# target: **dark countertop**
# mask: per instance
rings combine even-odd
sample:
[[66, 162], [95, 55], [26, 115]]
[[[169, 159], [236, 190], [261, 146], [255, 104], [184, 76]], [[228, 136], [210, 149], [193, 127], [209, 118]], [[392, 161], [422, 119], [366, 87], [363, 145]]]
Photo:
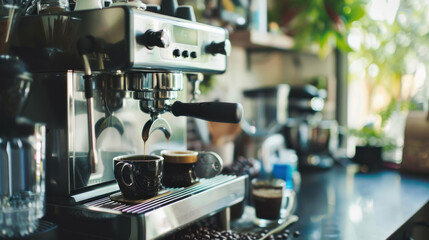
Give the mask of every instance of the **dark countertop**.
[[[315, 171], [301, 171], [302, 182], [298, 195], [297, 207], [295, 213], [301, 219], [289, 228], [292, 233], [297, 230], [301, 233], [299, 239], [346, 239], [350, 240], [357, 239], [386, 239], [429, 201], [429, 177], [417, 176], [401, 173], [395, 170], [384, 170], [373, 173], [359, 173], [356, 165], [350, 165], [346, 167], [335, 167], [329, 170]], [[252, 218], [246, 209], [243, 218]]]
[[329, 239], [386, 239], [424, 205], [429, 199], [429, 178], [416, 177], [411, 175], [402, 174], [393, 170], [385, 170], [374, 173], [360, 173], [354, 164], [347, 167], [336, 167], [327, 171], [315, 172], [302, 172], [302, 183], [298, 198], [297, 214], [301, 220], [290, 229], [300, 230], [303, 239], [324, 239], [329, 236]]

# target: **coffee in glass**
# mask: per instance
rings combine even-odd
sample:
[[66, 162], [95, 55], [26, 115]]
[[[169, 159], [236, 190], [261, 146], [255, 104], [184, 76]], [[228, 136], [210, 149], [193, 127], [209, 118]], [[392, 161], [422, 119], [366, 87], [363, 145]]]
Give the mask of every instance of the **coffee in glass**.
[[271, 180], [253, 179], [252, 182], [252, 194], [253, 202], [255, 210], [255, 224], [261, 227], [264, 227], [275, 224], [281, 224], [292, 212], [294, 205], [294, 201], [295, 195], [294, 191], [286, 188], [286, 182], [281, 179], [269, 179]]

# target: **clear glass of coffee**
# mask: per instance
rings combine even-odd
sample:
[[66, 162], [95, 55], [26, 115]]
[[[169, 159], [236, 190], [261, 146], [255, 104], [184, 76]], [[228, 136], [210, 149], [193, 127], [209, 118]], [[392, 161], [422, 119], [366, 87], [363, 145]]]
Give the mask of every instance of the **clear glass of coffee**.
[[286, 189], [286, 182], [281, 179], [252, 179], [252, 195], [253, 203], [255, 210], [255, 217], [254, 222], [257, 226], [261, 227], [265, 227], [269, 226], [283, 223], [291, 214], [294, 206], [295, 195], [294, 191], [290, 189]]

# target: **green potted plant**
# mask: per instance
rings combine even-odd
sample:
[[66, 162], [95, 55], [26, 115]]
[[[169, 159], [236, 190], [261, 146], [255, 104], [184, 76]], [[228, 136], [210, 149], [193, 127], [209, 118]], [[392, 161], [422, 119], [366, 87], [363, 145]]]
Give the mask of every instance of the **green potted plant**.
[[383, 149], [390, 148], [394, 147], [392, 139], [386, 136], [382, 130], [376, 128], [372, 125], [366, 125], [360, 129], [354, 129], [350, 130], [350, 134], [357, 139], [357, 143], [355, 147], [355, 155], [353, 161], [359, 164], [363, 167], [362, 170], [367, 171], [375, 171], [381, 169], [383, 161], [382, 160], [382, 153]]
[[325, 58], [333, 49], [337, 48], [346, 52], [351, 50], [347, 41], [347, 35], [352, 23], [362, 18], [365, 14], [365, 0], [285, 0], [270, 0], [268, 7], [268, 20], [271, 22], [277, 22], [282, 28], [285, 33], [293, 37], [295, 41], [295, 48], [299, 50], [308, 50], [312, 51], [315, 49], [320, 58]]
[[[401, 1], [391, 13], [377, 14], [376, 10], [384, 7], [375, 5], [367, 12], [373, 12], [373, 16], [366, 15], [350, 29], [350, 46], [354, 51], [349, 54], [349, 79], [351, 84], [358, 82], [365, 88], [349, 87], [353, 90], [349, 94], [360, 94], [361, 98], [351, 107], [356, 114], [351, 117], [356, 119], [362, 116], [368, 116], [373, 120], [370, 130], [367, 125], [352, 134], [359, 139], [367, 139], [369, 143], [369, 139], [378, 144], [365, 144], [363, 140], [357, 145], [381, 145], [383, 154], [394, 150], [398, 153], [394, 162], [400, 163], [402, 155], [403, 137], [406, 115], [410, 108], [415, 109], [413, 97], [418, 82], [423, 80], [420, 73], [425, 72], [427, 73], [429, 69], [426, 63], [429, 61], [429, 43], [427, 39], [427, 25], [420, 22], [427, 22], [429, 18], [426, 13], [429, 9], [429, 3], [422, 4], [419, 0]], [[388, 127], [392, 122], [396, 122], [396, 126]], [[365, 94], [357, 93], [357, 88], [361, 92], [365, 90]]]
[[[402, 146], [398, 146], [398, 140], [396, 136], [392, 136], [389, 131], [392, 131], [386, 126], [392, 122], [392, 117], [395, 117], [395, 113], [399, 111], [402, 112], [408, 112], [408, 109], [415, 107], [411, 101], [407, 101], [397, 102], [394, 98], [385, 109], [377, 113], [380, 120], [378, 124], [373, 122], [365, 125], [359, 129], [350, 129], [349, 134], [357, 139], [356, 140], [355, 155], [353, 159], [355, 162], [364, 166], [367, 171], [376, 170], [380, 169], [384, 162], [386, 153], [387, 152], [393, 151]], [[392, 127], [398, 127], [397, 125]]]

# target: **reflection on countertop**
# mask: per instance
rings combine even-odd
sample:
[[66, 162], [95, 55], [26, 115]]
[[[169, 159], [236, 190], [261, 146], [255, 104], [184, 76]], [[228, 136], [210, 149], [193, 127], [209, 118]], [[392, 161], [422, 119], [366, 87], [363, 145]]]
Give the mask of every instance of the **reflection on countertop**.
[[297, 208], [295, 214], [299, 216], [300, 220], [289, 228], [291, 232], [298, 231], [302, 234], [298, 239], [346, 239], [350, 240], [359, 239], [387, 239], [411, 217], [429, 201], [429, 177], [415, 176], [391, 170], [385, 170], [373, 173], [359, 173], [356, 165], [349, 165], [345, 167], [336, 167], [323, 171], [301, 172], [302, 178], [302, 184], [298, 195]]

